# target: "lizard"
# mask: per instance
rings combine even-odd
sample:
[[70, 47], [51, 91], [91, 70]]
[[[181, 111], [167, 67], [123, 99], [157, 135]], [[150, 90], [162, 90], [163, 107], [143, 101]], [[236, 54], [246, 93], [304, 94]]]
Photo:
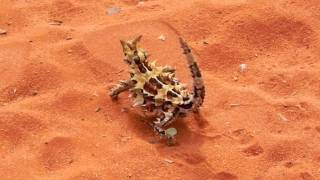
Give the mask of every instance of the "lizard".
[[205, 87], [203, 82], [202, 75], [197, 62], [194, 57], [188, 44], [184, 40], [183, 38], [179, 37], [179, 41], [192, 75], [193, 83], [192, 91], [188, 91], [187, 86], [178, 80], [175, 75], [176, 69], [169, 66], [157, 66], [155, 61], [148, 61], [149, 54], [143, 49], [137, 46], [143, 36], [141, 35], [131, 40], [120, 40], [123, 49], [124, 57], [124, 62], [129, 65], [130, 78], [127, 80], [121, 80], [119, 84], [112, 88], [109, 94], [113, 100], [116, 100], [119, 94], [125, 91], [129, 91], [132, 98], [133, 98], [133, 107], [140, 107], [145, 111], [153, 113], [156, 117], [154, 121], [150, 123], [155, 132], [162, 136], [166, 136], [168, 139], [173, 138], [164, 128], [175, 121], [180, 116], [185, 116], [187, 112], [192, 111], [197, 112], [203, 103], [205, 96]]

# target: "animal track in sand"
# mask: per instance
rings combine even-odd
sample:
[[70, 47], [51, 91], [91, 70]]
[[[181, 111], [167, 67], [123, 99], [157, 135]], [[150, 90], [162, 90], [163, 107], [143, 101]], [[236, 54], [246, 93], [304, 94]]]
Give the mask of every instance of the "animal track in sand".
[[316, 126], [315, 128], [318, 133], [320, 133], [320, 126]]
[[[87, 93], [81, 92], [74, 90], [70, 90], [65, 92], [61, 92], [61, 95], [56, 96], [55, 99], [47, 104], [43, 105], [43, 107], [49, 111], [52, 111], [62, 113], [65, 115], [75, 113], [79, 115], [95, 113], [94, 108], [92, 108], [96, 106], [96, 101], [93, 101], [94, 95], [91, 95]], [[83, 104], [80, 107], [79, 104]]]
[[315, 179], [310, 173], [306, 172], [302, 172], [301, 174], [300, 172], [300, 178], [302, 178], [302, 180], [315, 180]]
[[53, 89], [59, 86], [60, 82], [59, 78], [60, 76], [58, 71], [55, 66], [47, 64], [30, 64], [24, 67], [24, 72], [21, 74], [21, 78], [16, 82], [0, 90], [0, 102], [5, 102], [5, 103], [13, 101], [21, 97], [22, 98], [29, 96], [34, 96], [41, 92], [43, 90]]
[[73, 177], [67, 179], [72, 180], [99, 180], [103, 179], [100, 175], [99, 176], [97, 172], [96, 174], [92, 173], [88, 172], [89, 173], [81, 173]]
[[[21, 32], [21, 30], [25, 28], [28, 23], [28, 19], [26, 18], [30, 17], [26, 14], [26, 11], [13, 10], [15, 9], [13, 8], [2, 8], [0, 12], [0, 26], [2, 27], [6, 27], [10, 34], [11, 33]], [[16, 13], [16, 11], [19, 11], [19, 13]], [[13, 3], [12, 1], [11, 3]]]
[[278, 50], [285, 47], [284, 44], [288, 43], [296, 47], [305, 47], [309, 46], [312, 42], [313, 31], [309, 25], [302, 21], [297, 20], [292, 17], [287, 17], [275, 14], [268, 16], [269, 13], [264, 12], [257, 16], [257, 14], [250, 18], [243, 19], [240, 23], [231, 28], [233, 29], [230, 33], [230, 41], [235, 41], [235, 43], [239, 43], [255, 49], [259, 49], [272, 50], [270, 49]]
[[254, 140], [254, 136], [249, 132], [245, 129], [238, 129], [234, 131], [233, 130], [232, 134], [235, 139], [238, 140], [240, 144], [247, 144], [253, 141]]
[[[128, 5], [136, 5], [142, 0], [120, 0], [120, 2], [122, 2]], [[148, 0], [146, 0], [146, 1], [147, 1]]]
[[223, 171], [218, 173], [217, 172], [214, 176], [214, 179], [219, 180], [237, 180], [240, 178], [238, 177], [237, 176], [233, 174], [228, 172]]
[[34, 118], [34, 117], [27, 114], [21, 113], [15, 113], [3, 112], [5, 113], [0, 113], [0, 141], [4, 142], [8, 149], [10, 149], [14, 146], [20, 145], [21, 144], [33, 135], [40, 133], [43, 129], [47, 128], [46, 127], [42, 122], [41, 120]]
[[73, 143], [71, 138], [65, 137], [54, 137], [54, 138], [47, 142], [43, 144], [40, 153], [39, 161], [42, 166], [49, 171], [58, 170], [70, 165], [74, 162], [75, 158], [74, 152], [75, 150], [74, 143]]
[[[73, 69], [77, 69], [77, 71], [67, 71], [73, 73], [68, 75], [75, 77], [76, 81], [81, 82], [86, 82], [90, 84], [96, 84], [97, 81], [105, 83], [110, 81], [110, 73], [116, 69], [112, 64], [113, 63], [108, 62], [108, 59], [103, 57], [99, 58], [95, 57], [91, 51], [87, 49], [83, 42], [76, 41], [70, 44], [66, 44], [63, 46], [58, 46], [53, 50], [55, 54], [54, 59], [65, 68]], [[85, 76], [80, 79], [76, 78], [85, 74]]]
[[283, 96], [286, 95], [290, 95], [301, 92], [308, 91], [314, 94], [315, 95], [317, 95], [317, 88], [320, 87], [320, 84], [316, 73], [312, 72], [307, 72], [300, 71], [296, 72], [278, 73], [274, 75], [268, 75], [263, 79], [266, 79], [260, 82], [259, 81], [259, 85], [263, 90], [275, 95], [279, 95]]
[[51, 10], [50, 8], [49, 14], [49, 18], [52, 20], [65, 20], [73, 18], [71, 17], [79, 16], [79, 14], [83, 14], [82, 13], [85, 9], [78, 7], [75, 6], [72, 2], [64, 0], [54, 0], [52, 3]]
[[213, 44], [205, 47], [202, 50], [198, 51], [199, 57], [199, 61], [204, 70], [225, 72], [226, 69], [237, 69], [239, 65], [240, 64], [245, 62], [253, 58], [246, 54], [244, 54], [236, 50], [237, 49], [230, 48], [221, 44]]
[[243, 152], [244, 154], [245, 152], [246, 156], [257, 156], [264, 152], [264, 149], [258, 144], [254, 144], [244, 149]]
[[198, 164], [204, 161], [205, 161], [205, 157], [202, 156], [202, 155], [195, 153], [182, 153], [184, 154], [179, 154], [179, 156], [183, 156], [182, 157], [187, 163], [192, 164]]
[[303, 157], [307, 154], [307, 150], [308, 148], [306, 144], [297, 140], [281, 140], [283, 141], [279, 141], [266, 148], [266, 158], [274, 162], [279, 162], [287, 160], [294, 160]]

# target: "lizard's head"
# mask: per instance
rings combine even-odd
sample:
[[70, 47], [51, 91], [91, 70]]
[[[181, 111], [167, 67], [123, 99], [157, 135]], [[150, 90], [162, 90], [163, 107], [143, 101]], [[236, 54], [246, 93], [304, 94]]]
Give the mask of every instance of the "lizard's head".
[[132, 40], [126, 41], [120, 40], [121, 44], [123, 48], [123, 52], [125, 56], [124, 61], [129, 64], [136, 63], [140, 63], [146, 60], [147, 56], [148, 56], [146, 51], [142, 49], [137, 47], [137, 43], [141, 40], [142, 36], [143, 35], [141, 35], [136, 38]]

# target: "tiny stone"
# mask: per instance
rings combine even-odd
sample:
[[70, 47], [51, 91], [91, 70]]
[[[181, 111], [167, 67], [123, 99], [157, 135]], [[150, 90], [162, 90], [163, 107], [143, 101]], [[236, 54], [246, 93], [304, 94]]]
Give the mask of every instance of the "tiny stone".
[[49, 25], [58, 25], [58, 26], [62, 24], [64, 22], [59, 20], [54, 20], [50, 22], [49, 21]]
[[7, 33], [7, 31], [3, 29], [0, 29], [0, 35], [6, 35]]
[[163, 35], [161, 35], [157, 38], [160, 40], [165, 41], [166, 39], [167, 38]]
[[33, 92], [32, 95], [32, 96], [36, 96], [38, 93], [37, 92]]
[[174, 161], [168, 159], [164, 159], [164, 161], [170, 164], [174, 163]]
[[278, 112], [279, 119], [284, 122], [288, 122], [289, 121], [283, 114], [279, 113]]
[[242, 72], [246, 71], [247, 67], [247, 64], [240, 64], [240, 72]]
[[236, 76], [234, 76], [233, 79], [234, 81], [238, 81], [238, 77]]
[[107, 14], [110, 16], [118, 13], [122, 10], [121, 9], [117, 7], [113, 7], [107, 10]]
[[71, 50], [66, 51], [69, 53], [70, 53], [74, 52]]
[[97, 112], [101, 111], [101, 108], [99, 107], [97, 108], [96, 108], [95, 112]]
[[203, 41], [203, 44], [208, 45], [206, 44], [210, 44], [206, 41]]
[[70, 37], [66, 37], [66, 40], [72, 40], [74, 38]]

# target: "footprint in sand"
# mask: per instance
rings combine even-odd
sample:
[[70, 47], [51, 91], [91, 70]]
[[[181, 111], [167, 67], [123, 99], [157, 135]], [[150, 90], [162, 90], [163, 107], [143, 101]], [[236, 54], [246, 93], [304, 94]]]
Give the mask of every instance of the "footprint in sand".
[[239, 24], [232, 28], [233, 30], [231, 31], [230, 38], [231, 41], [238, 41], [247, 46], [251, 48], [258, 49], [270, 50], [275, 47], [278, 48], [273, 50], [279, 50], [279, 48], [284, 48], [286, 43], [289, 43], [296, 47], [307, 46], [311, 45], [312, 39], [313, 31], [309, 25], [302, 21], [300, 21], [291, 17], [290, 18], [273, 13], [272, 17], [267, 14], [256, 15], [257, 17], [246, 18], [243, 23]]
[[258, 144], [254, 144], [248, 147], [243, 150], [243, 154], [244, 152], [246, 156], [257, 156], [264, 152], [264, 149]]
[[59, 85], [61, 81], [59, 78], [60, 76], [58, 71], [55, 66], [47, 64], [39, 64], [33, 63], [35, 64], [30, 64], [24, 67], [24, 71], [22, 74], [20, 79], [15, 83], [4, 88], [5, 89], [0, 89], [0, 102], [4, 102], [7, 103], [15, 100], [19, 98], [23, 98], [29, 96], [34, 96], [41, 92], [43, 90], [53, 89], [59, 86]]
[[214, 176], [215, 179], [218, 180], [237, 180], [239, 179], [238, 176], [237, 176], [233, 174], [228, 172], [222, 171], [223, 172], [216, 173]]
[[11, 148], [17, 149], [17, 146], [24, 143], [27, 139], [31, 138], [31, 134], [33, 138], [34, 138], [36, 134], [39, 134], [42, 130], [46, 128], [46, 126], [39, 120], [27, 114], [21, 113], [0, 113], [0, 141], [5, 144], [4, 145], [5, 149], [13, 149]]
[[66, 137], [56, 137], [43, 144], [40, 153], [39, 161], [42, 166], [46, 169], [50, 171], [61, 169], [71, 165], [74, 162], [75, 158], [74, 152], [75, 148], [71, 138]]
[[234, 131], [233, 130], [232, 134], [235, 139], [241, 144], [247, 144], [251, 143], [254, 139], [254, 137], [250, 132], [245, 129], [238, 129]]

